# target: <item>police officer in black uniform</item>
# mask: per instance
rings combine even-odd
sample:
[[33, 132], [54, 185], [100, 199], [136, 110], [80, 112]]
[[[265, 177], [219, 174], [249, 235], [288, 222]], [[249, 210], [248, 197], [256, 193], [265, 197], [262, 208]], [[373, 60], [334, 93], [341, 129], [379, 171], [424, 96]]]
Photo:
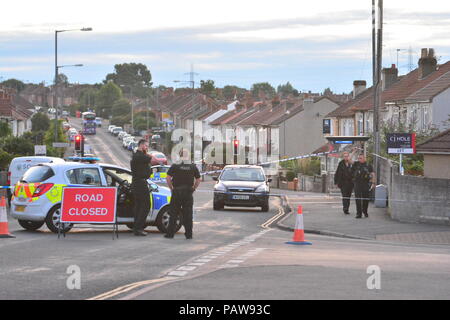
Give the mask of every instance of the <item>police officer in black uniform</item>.
[[357, 214], [356, 218], [358, 219], [362, 218], [362, 213], [368, 219], [368, 207], [370, 196], [370, 192], [375, 186], [375, 174], [372, 166], [366, 162], [366, 157], [362, 154], [358, 156], [358, 161], [354, 163], [352, 168], [355, 194], [357, 210]]
[[183, 226], [184, 226], [186, 239], [192, 239], [193, 219], [193, 194], [200, 183], [201, 176], [197, 167], [195, 164], [185, 164], [184, 161], [179, 164], [173, 164], [168, 171], [166, 180], [168, 185], [172, 192], [171, 202], [169, 212], [170, 217], [169, 222], [166, 238], [173, 238], [174, 236], [176, 224], [180, 213]]
[[346, 215], [349, 215], [350, 199], [353, 191], [354, 183], [353, 185], [352, 165], [353, 163], [351, 158], [349, 152], [343, 152], [343, 160], [339, 163], [334, 179], [335, 185], [337, 185], [341, 191], [342, 194], [343, 210]]
[[133, 231], [135, 236], [146, 236], [147, 234], [144, 230], [147, 216], [150, 210], [150, 193], [147, 181], [151, 174], [151, 170], [150, 166], [151, 162], [151, 156], [147, 154], [148, 148], [148, 144], [146, 140], [142, 139], [138, 143], [137, 151], [134, 153], [130, 162], [133, 180], [132, 181], [131, 189], [134, 197], [134, 224]]

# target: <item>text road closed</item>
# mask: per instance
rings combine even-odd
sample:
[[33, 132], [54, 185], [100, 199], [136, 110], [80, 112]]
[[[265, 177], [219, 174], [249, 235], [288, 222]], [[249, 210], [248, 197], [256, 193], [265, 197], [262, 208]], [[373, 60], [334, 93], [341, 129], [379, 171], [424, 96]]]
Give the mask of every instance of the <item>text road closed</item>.
[[116, 211], [116, 195], [117, 189], [108, 187], [100, 188], [67, 187], [66, 187], [63, 192], [63, 196], [61, 218], [61, 222], [68, 223], [100, 223], [104, 224], [111, 223], [115, 223]]

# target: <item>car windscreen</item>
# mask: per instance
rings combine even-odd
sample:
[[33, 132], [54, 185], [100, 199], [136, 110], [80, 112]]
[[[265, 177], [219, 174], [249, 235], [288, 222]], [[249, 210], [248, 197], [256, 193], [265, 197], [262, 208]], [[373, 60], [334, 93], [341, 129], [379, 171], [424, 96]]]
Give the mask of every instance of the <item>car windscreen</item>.
[[222, 173], [220, 177], [220, 180], [225, 181], [252, 181], [261, 182], [265, 181], [265, 177], [263, 172], [261, 169], [257, 168], [228, 168], [230, 169], [225, 169]]
[[43, 182], [50, 178], [50, 177], [54, 176], [54, 172], [53, 171], [50, 167], [46, 166], [39, 165], [37, 166], [32, 167], [26, 171], [21, 180], [22, 181], [26, 183], [36, 183]]

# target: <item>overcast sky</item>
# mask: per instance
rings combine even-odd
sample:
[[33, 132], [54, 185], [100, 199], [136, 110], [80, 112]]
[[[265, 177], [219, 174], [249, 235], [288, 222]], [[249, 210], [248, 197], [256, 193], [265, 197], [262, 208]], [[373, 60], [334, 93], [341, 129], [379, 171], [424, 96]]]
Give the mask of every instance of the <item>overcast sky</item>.
[[[54, 30], [93, 27], [93, 32], [67, 32], [58, 35], [59, 65], [83, 63], [85, 67], [60, 69], [72, 82], [89, 83], [101, 82], [116, 63], [141, 62], [149, 67], [156, 85], [175, 86], [174, 80], [188, 80], [191, 62], [197, 74], [196, 81], [211, 79], [219, 86], [231, 84], [249, 88], [253, 83], [267, 81], [275, 86], [289, 81], [299, 90], [323, 91], [327, 87], [338, 93], [352, 91], [352, 80], [363, 79], [371, 83], [371, 0], [317, 0], [313, 1], [297, 0], [243, 0], [143, 1], [137, 0], [119, 1], [81, 0], [76, 1], [28, 0], [3, 3], [0, 24], [0, 80], [15, 78], [28, 82], [52, 81], [54, 71]], [[404, 49], [399, 55], [400, 74], [408, 72], [408, 48], [413, 48], [413, 61], [415, 67], [421, 47], [434, 47], [441, 63], [450, 60], [450, 2], [442, 0], [385, 0], [384, 67], [397, 62], [397, 48]]]

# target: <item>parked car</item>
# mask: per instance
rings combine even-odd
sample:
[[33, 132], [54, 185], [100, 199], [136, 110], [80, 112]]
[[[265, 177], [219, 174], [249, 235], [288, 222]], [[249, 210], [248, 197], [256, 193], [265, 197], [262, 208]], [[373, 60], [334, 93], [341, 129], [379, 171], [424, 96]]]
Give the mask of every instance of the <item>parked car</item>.
[[108, 128], [108, 132], [112, 133], [111, 132], [113, 131], [111, 130], [117, 126], [114, 125], [109, 125]]
[[112, 129], [112, 133], [115, 137], [116, 136], [121, 132], [123, 131], [123, 128], [121, 127], [116, 127]]
[[152, 166], [161, 165], [167, 165], [168, 163], [168, 161], [165, 155], [162, 153], [158, 151], [151, 151], [149, 152], [152, 157], [151, 164]]
[[[106, 187], [118, 187], [117, 210], [117, 224], [124, 224], [132, 229], [134, 220], [133, 209], [134, 204], [130, 186], [132, 179], [131, 170], [109, 164], [90, 164], [78, 162], [61, 163], [41, 164], [27, 170], [15, 187], [15, 191], [12, 199], [11, 216], [16, 219], [25, 230], [36, 230], [45, 224], [51, 231], [56, 233], [60, 230], [67, 232], [74, 226], [69, 224], [60, 224], [59, 219], [61, 212], [62, 191], [65, 186]], [[146, 221], [149, 226], [155, 226], [163, 233], [167, 233], [168, 221], [168, 212], [171, 194], [169, 189], [147, 180], [151, 191], [150, 198], [151, 207]], [[176, 231], [182, 226], [178, 220]]]
[[239, 165], [229, 165], [224, 168], [219, 176], [212, 178], [217, 182], [214, 187], [214, 192], [213, 209], [218, 210], [222, 209], [226, 206], [237, 207], [261, 207], [263, 212], [267, 212], [269, 209], [269, 197], [270, 189], [268, 184], [272, 179], [266, 179], [263, 168], [261, 166]]
[[124, 139], [123, 138], [127, 133], [124, 131], [122, 131], [118, 133], [117, 138], [120, 140]]

